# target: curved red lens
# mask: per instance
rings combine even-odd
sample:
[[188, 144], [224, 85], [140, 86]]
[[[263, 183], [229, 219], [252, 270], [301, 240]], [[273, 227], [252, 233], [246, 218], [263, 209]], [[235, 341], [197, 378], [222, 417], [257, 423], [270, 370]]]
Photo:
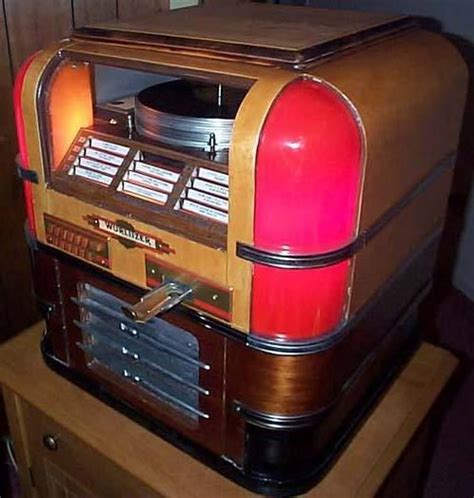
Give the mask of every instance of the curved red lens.
[[[362, 170], [361, 158], [363, 141], [359, 124], [350, 105], [339, 93], [327, 85], [311, 80], [298, 80], [285, 87], [270, 111], [261, 134], [257, 156], [254, 240], [254, 247], [273, 253], [296, 255], [317, 255], [340, 249], [352, 241], [356, 232]], [[252, 297], [252, 332], [259, 335], [288, 340], [297, 340], [317, 337], [335, 328], [343, 318], [351, 262], [345, 262], [319, 269], [282, 269], [255, 264]]]
[[[15, 81], [13, 91], [14, 114], [15, 118], [20, 161], [23, 168], [29, 169], [29, 158], [26, 140], [24, 118], [22, 106], [22, 92], [27, 73], [33, 61], [37, 55], [37, 53], [31, 56], [23, 63], [18, 72]], [[34, 207], [32, 190], [30, 183], [24, 182], [23, 185], [25, 198], [26, 210], [28, 222], [28, 227], [32, 235], [36, 235], [36, 228], [34, 214]]]

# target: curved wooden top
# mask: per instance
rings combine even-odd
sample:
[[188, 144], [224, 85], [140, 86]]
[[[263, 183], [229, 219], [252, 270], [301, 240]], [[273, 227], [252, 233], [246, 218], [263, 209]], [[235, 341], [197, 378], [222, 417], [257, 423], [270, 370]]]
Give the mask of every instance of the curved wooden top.
[[413, 24], [413, 19], [403, 16], [386, 14], [258, 4], [244, 4], [235, 6], [209, 7], [199, 7], [160, 13], [156, 16], [130, 21], [114, 21], [84, 27], [75, 32], [74, 37], [137, 43], [166, 47], [171, 47], [223, 55], [283, 62], [293, 64], [305, 63], [330, 52], [402, 29]]

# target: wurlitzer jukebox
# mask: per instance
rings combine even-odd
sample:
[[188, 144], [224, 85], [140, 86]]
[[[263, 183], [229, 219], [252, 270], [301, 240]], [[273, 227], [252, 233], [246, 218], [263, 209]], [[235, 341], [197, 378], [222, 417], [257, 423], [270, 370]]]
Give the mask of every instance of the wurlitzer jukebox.
[[134, 22], [112, 22], [78, 29], [70, 39], [34, 55], [22, 67], [15, 85], [20, 170], [24, 185], [38, 299], [47, 313], [47, 328], [41, 348], [48, 365], [232, 479], [255, 491], [277, 495], [300, 493], [310, 488], [321, 476], [417, 340], [412, 321], [419, 302], [429, 285], [448, 194], [466, 92], [467, 71], [457, 51], [439, 35], [422, 30], [411, 17], [250, 4], [232, 8], [200, 8], [167, 13]]

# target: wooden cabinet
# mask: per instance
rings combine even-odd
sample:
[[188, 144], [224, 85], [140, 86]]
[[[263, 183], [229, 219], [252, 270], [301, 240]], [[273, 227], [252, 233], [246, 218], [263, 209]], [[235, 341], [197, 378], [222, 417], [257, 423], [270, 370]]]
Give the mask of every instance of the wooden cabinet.
[[143, 484], [105, 457], [88, 446], [62, 426], [53, 421], [43, 413], [11, 391], [5, 390], [4, 395], [10, 420], [15, 420], [12, 432], [18, 459], [22, 468], [27, 468], [22, 480], [27, 498], [146, 498], [155, 498], [162, 496]]
[[[44, 496], [48, 496], [50, 498], [99, 498], [98, 495], [93, 494], [90, 492], [70, 476], [64, 473], [60, 468], [49, 462], [47, 462], [46, 472], [47, 484], [47, 488]], [[42, 490], [39, 495], [43, 495]]]
[[[86, 393], [48, 369], [40, 357], [39, 344], [44, 324], [39, 324], [0, 347], [0, 380], [5, 398], [8, 418], [25, 498], [134, 498], [183, 497], [206, 498], [212, 497], [247, 498], [255, 495], [233, 483]], [[457, 361], [451, 354], [435, 347], [424, 344], [407, 365], [331, 470], [316, 488], [307, 494], [306, 498], [418, 496], [422, 482], [420, 469], [428, 457], [430, 424], [422, 423], [455, 369]]]

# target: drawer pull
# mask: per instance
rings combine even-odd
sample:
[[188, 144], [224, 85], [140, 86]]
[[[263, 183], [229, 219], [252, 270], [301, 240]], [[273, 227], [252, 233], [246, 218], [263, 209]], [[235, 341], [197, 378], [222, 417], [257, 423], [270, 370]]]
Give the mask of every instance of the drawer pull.
[[57, 451], [58, 449], [58, 442], [56, 437], [52, 435], [48, 434], [47, 434], [43, 436], [43, 443], [46, 448], [51, 451]]

